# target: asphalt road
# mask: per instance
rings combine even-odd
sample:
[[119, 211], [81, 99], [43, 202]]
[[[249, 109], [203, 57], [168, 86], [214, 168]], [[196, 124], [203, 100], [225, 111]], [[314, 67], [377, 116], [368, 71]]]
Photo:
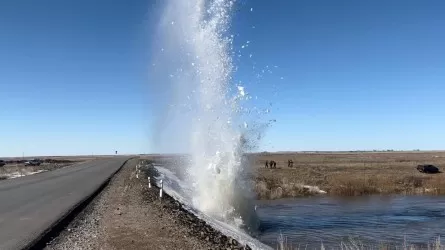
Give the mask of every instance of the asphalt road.
[[129, 157], [114, 157], [112, 158], [96, 160], [56, 170], [9, 180], [0, 181], [0, 249], [4, 250], [9, 249], [21, 249], [36, 239], [76, 205], [92, 194], [116, 171], [122, 166]]

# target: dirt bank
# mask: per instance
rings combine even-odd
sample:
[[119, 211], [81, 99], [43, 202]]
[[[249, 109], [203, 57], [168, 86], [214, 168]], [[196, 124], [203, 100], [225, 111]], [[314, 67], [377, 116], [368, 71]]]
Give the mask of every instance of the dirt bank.
[[48, 245], [45, 249], [243, 249], [237, 242], [222, 235], [192, 215], [183, 210], [180, 204], [166, 195], [161, 202], [158, 198], [159, 190], [155, 187], [148, 189], [147, 180], [140, 173], [136, 179], [135, 166], [139, 161], [135, 159], [128, 162], [117, 175], [113, 178], [108, 186], [59, 236]]

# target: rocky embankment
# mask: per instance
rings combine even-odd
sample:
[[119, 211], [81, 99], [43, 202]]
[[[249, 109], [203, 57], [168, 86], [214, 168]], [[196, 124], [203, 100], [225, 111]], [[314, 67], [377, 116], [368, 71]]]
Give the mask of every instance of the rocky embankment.
[[[181, 204], [166, 193], [163, 194], [162, 202], [159, 198], [159, 188], [153, 187], [150, 189], [145, 189], [144, 198], [150, 203], [155, 204], [160, 211], [164, 211], [165, 213], [174, 218], [175, 222], [179, 225], [188, 228], [188, 236], [197, 238], [211, 246], [211, 249], [252, 249], [248, 246], [243, 246], [236, 240], [230, 237], [228, 237], [216, 230], [204, 221], [198, 218], [193, 214], [183, 208]], [[152, 166], [148, 166], [148, 168], [143, 168], [142, 171], [144, 178], [145, 186], [148, 186], [148, 182], [147, 177], [149, 176], [153, 179], [155, 172]]]

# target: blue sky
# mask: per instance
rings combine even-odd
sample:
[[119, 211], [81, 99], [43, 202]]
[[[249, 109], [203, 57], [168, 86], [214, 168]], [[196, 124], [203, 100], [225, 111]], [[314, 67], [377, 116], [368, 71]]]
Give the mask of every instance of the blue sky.
[[[260, 150], [338, 150], [371, 149], [444, 149], [445, 105], [441, 98], [445, 95], [445, 3], [441, 1], [255, 1], [242, 1], [232, 23], [237, 48], [247, 40], [251, 43], [242, 55], [253, 54], [252, 59], [237, 62], [240, 68], [235, 76], [247, 84], [249, 92], [262, 98], [269, 98], [273, 104], [270, 116], [278, 121], [267, 131]], [[154, 39], [152, 31], [159, 13], [152, 1], [125, 1], [121, 0], [71, 1], [42, 0], [38, 2], [9, 0], [0, 2], [0, 156], [44, 155], [91, 154], [109, 154], [117, 150], [121, 153], [143, 153], [156, 151], [156, 146], [150, 143], [153, 116], [150, 107], [149, 79], [150, 47]], [[273, 73], [263, 75], [258, 81], [251, 67], [254, 62], [260, 68], [273, 67]]]
[[324, 150], [379, 149], [391, 148], [396, 149], [444, 149], [444, 124], [443, 112], [445, 105], [441, 100], [445, 93], [445, 15], [445, 3], [438, 1], [419, 2], [414, 1], [280, 1], [274, 4], [255, 5], [251, 14], [241, 18], [244, 22], [252, 22], [256, 28], [242, 34], [253, 40], [252, 47], [259, 62], [279, 65], [285, 80], [277, 82], [277, 99], [274, 111], [277, 122], [269, 131], [265, 140], [266, 147], [276, 150]]

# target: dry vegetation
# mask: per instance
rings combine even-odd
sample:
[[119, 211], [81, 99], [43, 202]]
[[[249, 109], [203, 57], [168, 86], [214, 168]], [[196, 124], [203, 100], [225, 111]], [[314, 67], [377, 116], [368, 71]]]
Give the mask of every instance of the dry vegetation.
[[[326, 191], [328, 195], [353, 196], [375, 194], [445, 194], [445, 173], [433, 174], [426, 174], [418, 172], [415, 167], [419, 164], [432, 164], [437, 166], [441, 171], [445, 170], [445, 152], [366, 152], [362, 153], [318, 153], [258, 154], [253, 156], [253, 164], [256, 172], [254, 184], [259, 199], [272, 199], [312, 195], [318, 193], [316, 187]], [[264, 165], [266, 160], [273, 160], [277, 162], [277, 169], [266, 169]], [[294, 160], [293, 168], [288, 167], [286, 162], [290, 159]]]
[[8, 163], [4, 166], [0, 167], [0, 181], [12, 178], [15, 178], [28, 175], [37, 173], [42, 172], [50, 171], [68, 166], [77, 163], [82, 162], [88, 160], [85, 158], [77, 158], [71, 157], [70, 159], [66, 159], [58, 157], [53, 157], [51, 158], [47, 158], [44, 163], [38, 166], [25, 166], [24, 160], [17, 158], [11, 158], [6, 161]]
[[[403, 244], [398, 245], [381, 243], [381, 244], [371, 246], [363, 244], [362, 242], [351, 239], [347, 242], [340, 242], [338, 247], [334, 249], [347, 250], [388, 250], [392, 249], [401, 250], [421, 250], [425, 249], [432, 250], [445, 250], [445, 246], [441, 243], [441, 239], [439, 235], [433, 242], [429, 242], [425, 245], [414, 245], [409, 243], [405, 237]], [[307, 247], [301, 246], [295, 246], [287, 241], [287, 238], [281, 234], [279, 234], [276, 250], [296, 250], [307, 249]], [[321, 242], [320, 247], [322, 250], [326, 249]]]

